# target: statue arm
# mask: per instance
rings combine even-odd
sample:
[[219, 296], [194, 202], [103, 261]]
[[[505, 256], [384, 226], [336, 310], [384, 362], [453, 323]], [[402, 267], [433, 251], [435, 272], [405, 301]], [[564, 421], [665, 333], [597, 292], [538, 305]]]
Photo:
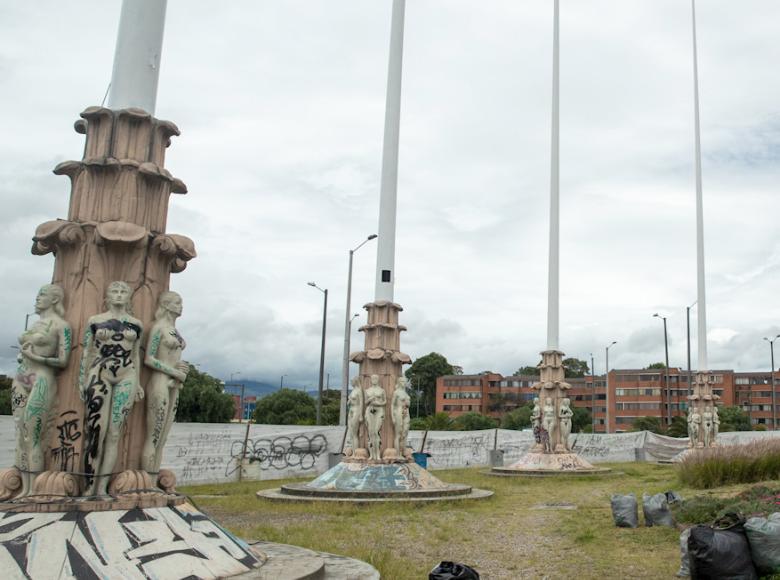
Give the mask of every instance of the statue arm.
[[62, 327], [58, 329], [58, 336], [56, 356], [47, 357], [35, 353], [31, 343], [25, 343], [22, 347], [22, 352], [23, 356], [31, 360], [54, 368], [61, 369], [66, 367], [68, 362], [71, 350], [72, 342], [71, 327], [65, 322]]
[[162, 333], [159, 328], [154, 328], [150, 337], [147, 347], [144, 362], [145, 365], [155, 371], [161, 372], [171, 377], [180, 382], [186, 381], [186, 373], [177, 368], [173, 368], [157, 358], [162, 337]]
[[87, 387], [86, 380], [87, 368], [94, 337], [91, 329], [92, 319], [88, 319], [82, 341], [82, 354], [80, 364], [78, 379], [79, 392], [82, 400], [85, 400]]
[[144, 389], [141, 384], [140, 377], [141, 368], [140, 361], [140, 334], [139, 338], [134, 341], [132, 351], [132, 360], [135, 361], [135, 401], [139, 401], [143, 399], [145, 395]]

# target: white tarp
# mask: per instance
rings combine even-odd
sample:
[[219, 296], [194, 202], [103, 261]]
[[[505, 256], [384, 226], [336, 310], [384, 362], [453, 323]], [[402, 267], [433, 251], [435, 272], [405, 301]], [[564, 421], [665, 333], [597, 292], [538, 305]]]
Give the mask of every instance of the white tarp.
[[[338, 453], [343, 444], [345, 429], [341, 427], [278, 426], [268, 425], [176, 423], [172, 428], [164, 452], [163, 466], [175, 471], [179, 485], [236, 481], [240, 479], [261, 480], [318, 475], [328, 469], [331, 454]], [[490, 450], [503, 450], [505, 466], [517, 461], [534, 445], [531, 431], [493, 429], [472, 432], [449, 431], [428, 433], [423, 451], [429, 453], [428, 466], [433, 469], [455, 468], [490, 465]], [[592, 463], [669, 460], [688, 447], [688, 440], [668, 437], [647, 432], [618, 434], [574, 434], [570, 440], [573, 450]], [[0, 415], [0, 467], [12, 466], [14, 462], [14, 440], [13, 417]], [[734, 445], [767, 438], [780, 437], [780, 432], [731, 432], [718, 435], [720, 445]], [[424, 433], [420, 431], [411, 431], [409, 437], [410, 447], [419, 452]]]

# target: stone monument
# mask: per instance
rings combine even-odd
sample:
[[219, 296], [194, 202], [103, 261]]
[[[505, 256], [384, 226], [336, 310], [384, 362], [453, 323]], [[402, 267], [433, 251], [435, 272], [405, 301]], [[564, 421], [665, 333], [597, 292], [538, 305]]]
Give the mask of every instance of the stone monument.
[[351, 394], [345, 460], [308, 484], [288, 484], [279, 489], [258, 492], [258, 497], [276, 500], [320, 500], [367, 501], [405, 500], [426, 501], [449, 499], [489, 497], [492, 493], [462, 485], [444, 483], [414, 462], [406, 442], [409, 428], [409, 399], [403, 374], [403, 365], [411, 362], [410, 356], [400, 351], [400, 335], [407, 328], [399, 324], [399, 313], [404, 309], [393, 301], [397, 179], [400, 118], [401, 73], [405, 0], [393, 0], [390, 50], [380, 200], [375, 301], [363, 306], [367, 311], [367, 323], [359, 329], [366, 337], [363, 351], [351, 353], [350, 360], [361, 366]]
[[720, 423], [717, 407], [717, 401], [721, 398], [713, 393], [712, 385], [713, 375], [703, 372], [697, 372], [694, 379], [692, 392], [689, 396], [688, 423], [689, 445], [690, 449], [701, 449], [715, 447]]

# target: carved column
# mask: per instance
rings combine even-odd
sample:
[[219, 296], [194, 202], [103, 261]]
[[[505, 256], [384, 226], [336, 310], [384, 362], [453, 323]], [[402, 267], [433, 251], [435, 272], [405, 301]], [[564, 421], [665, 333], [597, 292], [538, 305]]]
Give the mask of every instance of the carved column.
[[[82, 353], [80, 342], [87, 318], [104, 310], [104, 296], [107, 285], [114, 280], [126, 281], [133, 290], [132, 304], [135, 316], [143, 321], [145, 333], [140, 340], [146, 345], [146, 333], [151, 329], [158, 296], [168, 289], [170, 273], [184, 270], [188, 261], [196, 256], [193, 242], [185, 236], [165, 233], [170, 193], [187, 193], [186, 185], [164, 168], [164, 155], [172, 136], [180, 134], [172, 122], [159, 120], [139, 109], [112, 110], [100, 107], [89, 107], [75, 124], [76, 131], [86, 136], [83, 160], [61, 162], [54, 170], [55, 174], [69, 176], [71, 183], [71, 195], [67, 220], [48, 221], [38, 227], [33, 238], [32, 253], [38, 255], [52, 253], [55, 257], [53, 281], [65, 290], [66, 319], [72, 326], [75, 345], [69, 364], [58, 376], [59, 392], [46, 467], [50, 471], [81, 472], [84, 405], [80, 398], [77, 385], [79, 364]], [[140, 470], [140, 457], [145, 435], [144, 401], [134, 406], [126, 426], [115, 471]], [[150, 372], [141, 364], [141, 385], [146, 386]]]
[[[540, 382], [532, 388], [537, 390], [540, 401], [540, 406], [543, 412], [546, 405], [547, 399], [551, 399], [555, 414], [554, 428], [548, 434], [552, 451], [558, 453], [566, 453], [567, 442], [562, 440], [559, 425], [559, 416], [562, 399], [567, 397], [567, 392], [571, 387], [565, 380], [565, 372], [561, 362], [565, 353], [555, 350], [550, 350], [541, 352], [542, 360], [538, 367], [540, 371]], [[542, 415], [542, 426], [544, 426], [544, 415]]]
[[[714, 376], [706, 372], [696, 372], [692, 388], [692, 394], [688, 396], [690, 403], [688, 416], [689, 430], [689, 447], [696, 448], [712, 447], [716, 446], [715, 437], [717, 429], [715, 423], [717, 419], [717, 401], [721, 398], [714, 394], [712, 388]], [[691, 432], [691, 423], [693, 419], [699, 424], [698, 435], [695, 439]], [[705, 433], [706, 429], [710, 433]]]
[[[372, 375], [378, 375], [387, 399], [385, 418], [381, 434], [381, 444], [382, 458], [387, 461], [406, 460], [403, 456], [404, 450], [394, 450], [394, 430], [392, 418], [392, 403], [396, 382], [403, 372], [403, 364], [411, 364], [411, 358], [400, 350], [400, 333], [407, 328], [398, 324], [399, 312], [404, 309], [398, 304], [388, 301], [377, 301], [365, 305], [368, 321], [358, 330], [365, 333], [365, 350], [351, 353], [350, 360], [359, 364], [360, 385], [364, 392], [370, 385]], [[366, 450], [368, 445], [365, 427], [360, 434], [361, 447]]]

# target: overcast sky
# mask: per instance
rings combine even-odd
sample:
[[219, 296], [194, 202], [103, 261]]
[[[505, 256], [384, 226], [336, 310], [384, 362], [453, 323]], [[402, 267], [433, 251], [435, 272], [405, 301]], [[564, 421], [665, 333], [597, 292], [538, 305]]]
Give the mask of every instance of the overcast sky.
[[[156, 115], [177, 122], [183, 134], [170, 147], [166, 167], [189, 185], [189, 195], [172, 197], [167, 231], [192, 237], [200, 254], [170, 285], [184, 296], [185, 312], [178, 326], [188, 342], [186, 358], [224, 379], [231, 373], [277, 384], [317, 384], [323, 294], [305, 284], [311, 279], [330, 291], [326, 365], [333, 386], [340, 381], [348, 250], [377, 229], [379, 187], [391, 0], [229, 1], [169, 0]], [[397, 226], [396, 301], [404, 306], [402, 349], [414, 358], [437, 350], [468, 373], [489, 370], [509, 374], [521, 365], [536, 364], [545, 345], [550, 144], [552, 0], [408, 0], [406, 17]], [[690, 1], [685, 0], [561, 0], [561, 348], [570, 356], [595, 355], [597, 371], [604, 372], [604, 346], [613, 340], [611, 367], [641, 367], [663, 359], [663, 329], [654, 312], [669, 316], [670, 365], [685, 366], [685, 307], [696, 300], [694, 174]], [[698, 11], [710, 367], [761, 370], [769, 367], [769, 349], [761, 337], [780, 334], [780, 241], [778, 237], [780, 166], [780, 4], [774, 0], [699, 0]], [[83, 139], [71, 126], [84, 107], [101, 104], [110, 78], [120, 0], [0, 2], [0, 268], [3, 273], [0, 313], [0, 373], [13, 371], [16, 339], [39, 286], [51, 279], [53, 258], [30, 255], [31, 237], [38, 223], [67, 216], [68, 180], [50, 173], [58, 161], [81, 158]], [[370, 242], [355, 255], [353, 312], [373, 298], [376, 242]], [[353, 332], [352, 350], [359, 350], [363, 334]]]

